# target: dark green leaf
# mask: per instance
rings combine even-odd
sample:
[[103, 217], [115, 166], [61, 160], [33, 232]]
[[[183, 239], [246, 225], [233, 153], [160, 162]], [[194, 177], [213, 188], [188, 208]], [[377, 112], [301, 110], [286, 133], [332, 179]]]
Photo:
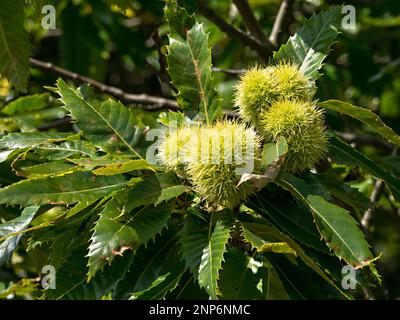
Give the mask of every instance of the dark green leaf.
[[322, 67], [323, 61], [327, 55], [330, 47], [333, 44], [338, 32], [342, 18], [340, 6], [331, 6], [330, 8], [312, 16], [295, 35], [290, 38], [286, 44], [282, 45], [278, 51], [273, 54], [273, 62], [287, 61], [297, 64], [302, 72], [311, 80], [314, 81], [320, 77], [318, 70]]
[[284, 197], [284, 190], [279, 188], [276, 192], [273, 192], [269, 189], [264, 189], [258, 194], [252, 197], [248, 200], [247, 205], [261, 215], [266, 217], [278, 226], [280, 229], [289, 234], [298, 241], [317, 250], [325, 252], [327, 251], [327, 247], [320, 239], [320, 235], [313, 222], [312, 216], [303, 208], [299, 206], [291, 199]]
[[73, 137], [73, 134], [69, 133], [53, 132], [26, 132], [24, 133], [11, 133], [5, 136], [0, 139], [0, 148], [11, 149], [19, 149], [29, 147], [33, 147], [41, 145], [46, 143], [66, 140], [70, 137]]
[[79, 167], [67, 162], [61, 161], [54, 161], [52, 162], [44, 163], [36, 165], [30, 166], [19, 166], [17, 161], [17, 166], [16, 170], [19, 176], [22, 176], [31, 178], [39, 178], [52, 175], [58, 175], [69, 172], [76, 171]]
[[397, 146], [400, 146], [400, 136], [398, 135], [380, 119], [381, 118], [370, 110], [352, 105], [348, 103], [337, 100], [329, 100], [324, 102], [319, 102], [318, 105], [327, 109], [333, 110], [340, 113], [354, 118], [362, 122], [381, 135], [381, 136]]
[[176, 0], [167, 0], [165, 8], [165, 16], [168, 22], [170, 29], [170, 36], [175, 39], [180, 38], [184, 40], [186, 37], [188, 30], [192, 29], [195, 23], [194, 17], [189, 15], [186, 10], [178, 5]]
[[105, 167], [98, 168], [92, 172], [95, 174], [98, 175], [106, 175], [106, 176], [140, 170], [148, 170], [155, 171], [154, 167], [150, 165], [147, 161], [147, 160], [142, 159], [140, 160], [129, 160], [124, 162], [106, 165]]
[[114, 299], [128, 299], [132, 293], [142, 291], [148, 289], [155, 280], [162, 274], [166, 273], [172, 268], [173, 264], [169, 263], [169, 259], [174, 263], [176, 263], [173, 256], [176, 250], [176, 245], [177, 235], [175, 230], [168, 225], [168, 229], [164, 230], [161, 235], [157, 235], [154, 241], [151, 241], [145, 245], [141, 245], [135, 252], [133, 262], [129, 271], [116, 289]]
[[46, 94], [36, 94], [22, 97], [11, 102], [6, 105], [1, 111], [4, 115], [12, 116], [16, 114], [24, 113], [38, 110], [46, 108], [48, 105], [49, 96], [46, 92]]
[[26, 91], [29, 69], [30, 42], [29, 41], [28, 33], [25, 28], [24, 1], [22, 0], [3, 0], [0, 9], [0, 73], [4, 77], [8, 78], [18, 91]]
[[330, 153], [336, 162], [347, 164], [360, 167], [371, 174], [377, 178], [384, 180], [387, 185], [389, 189], [392, 193], [396, 200], [400, 202], [400, 181], [393, 176], [392, 174], [385, 171], [375, 162], [371, 160], [363, 154], [358, 151], [349, 145], [338, 138], [333, 136], [330, 141]]
[[96, 148], [89, 143], [85, 141], [75, 140], [70, 141], [66, 141], [58, 144], [52, 143], [48, 143], [40, 145], [35, 147], [33, 150], [43, 157], [50, 160], [55, 160], [64, 159], [71, 156], [75, 154], [79, 154], [90, 157], [96, 157]]
[[[219, 274], [226, 250], [226, 245], [230, 236], [230, 232], [232, 223], [227, 212], [213, 212], [213, 214], [196, 212], [198, 214], [189, 214], [185, 217], [184, 226], [180, 235], [180, 243], [182, 247], [182, 255], [185, 260], [187, 265], [197, 277], [200, 287], [205, 289], [212, 299], [216, 299], [218, 292], [217, 281], [218, 283]], [[199, 213], [204, 216], [199, 217]]]
[[135, 251], [140, 245], [145, 244], [159, 234], [167, 224], [171, 213], [171, 209], [170, 205], [164, 205], [156, 207], [152, 206], [144, 207], [138, 209], [131, 212], [126, 209], [124, 204], [128, 202], [130, 197], [125, 197], [125, 201], [120, 201], [115, 198], [107, 204], [96, 223], [89, 248], [89, 278], [93, 277], [97, 271], [101, 269], [106, 265], [111, 263], [116, 255], [122, 255], [124, 251], [129, 250]]
[[103, 148], [105, 151], [120, 154], [125, 152], [141, 158], [135, 149], [142, 135], [142, 131], [135, 126], [135, 118], [133, 112], [120, 103], [110, 99], [104, 102], [97, 101], [93, 98], [92, 93], [88, 87], [81, 87], [79, 91], [68, 86], [63, 80], [59, 79], [57, 83], [58, 92], [65, 107], [77, 121], [78, 126], [82, 131], [85, 137], [94, 145]]
[[258, 287], [258, 286], [264, 275], [265, 271], [260, 262], [256, 261], [251, 257], [246, 256], [244, 252], [237, 248], [231, 248], [226, 254], [224, 263], [219, 282], [221, 294], [221, 298], [225, 300], [252, 300], [265, 298], [267, 296]]
[[128, 180], [121, 175], [108, 177], [96, 176], [89, 172], [77, 172], [65, 175], [32, 180], [24, 180], [4, 188], [0, 189], [0, 203], [5, 204], [10, 204], [26, 206], [32, 205], [55, 204], [74, 204], [80, 202], [89, 202], [108, 195], [112, 192], [128, 184]]
[[[177, 26], [171, 28], [173, 32], [170, 36], [170, 41], [167, 58], [168, 64], [168, 71], [173, 83], [179, 91], [177, 97], [178, 103], [182, 108], [186, 112], [192, 117], [198, 113], [204, 114], [207, 122], [211, 122], [219, 116], [221, 111], [219, 98], [213, 84], [211, 51], [208, 46], [208, 36], [204, 31], [203, 25], [196, 22], [190, 30], [179, 33], [179, 37], [176, 37], [178, 28]], [[186, 28], [186, 25], [181, 25], [182, 29]]]
[[366, 265], [370, 265], [373, 258], [372, 254], [361, 230], [359, 229], [358, 224], [346, 210], [329, 202], [321, 196], [312, 194], [307, 189], [307, 184], [298, 182], [302, 180], [297, 178], [296, 184], [293, 184], [289, 176], [282, 178], [279, 182], [282, 186], [293, 193], [293, 195], [309, 207], [314, 217], [317, 226], [326, 243], [335, 253], [338, 257], [354, 267], [360, 268]]
[[185, 271], [185, 265], [182, 261], [172, 268], [171, 268], [169, 272], [159, 276], [151, 285], [148, 289], [141, 291], [133, 293], [130, 299], [135, 300], [160, 300], [164, 298], [167, 294], [176, 288], [181, 278]]
[[157, 205], [165, 201], [167, 201], [178, 196], [187, 191], [188, 191], [188, 187], [182, 185], [176, 176], [172, 173], [160, 173], [146, 178], [141, 182], [137, 184], [130, 188], [129, 197], [130, 201], [127, 203], [126, 208], [129, 211], [135, 208], [140, 206], [153, 204]]
[[81, 248], [73, 252], [66, 262], [61, 268], [57, 270], [56, 277], [56, 289], [49, 289], [44, 292], [47, 299], [54, 300], [92, 300], [99, 299], [113, 291], [120, 281], [125, 275], [130, 266], [133, 257], [133, 253], [128, 253], [121, 257], [117, 257], [114, 263], [103, 272], [99, 273], [88, 284], [86, 277], [87, 272], [86, 267], [87, 260], [85, 257], [85, 248]]
[[291, 299], [298, 300], [316, 299], [320, 300], [327, 299], [343, 299], [344, 297], [340, 292], [316, 275], [312, 270], [308, 269], [304, 263], [297, 258], [294, 263], [282, 254], [267, 253], [264, 254], [268, 261], [272, 263], [282, 282], [284, 284], [285, 290], [289, 295]]
[[253, 218], [250, 222], [246, 221], [245, 216], [240, 218], [242, 227], [245, 238], [248, 238], [249, 230], [252, 234], [253, 242], [254, 244], [254, 237], [260, 238], [256, 242], [270, 241], [271, 238], [275, 238], [287, 243], [304, 263], [310, 268], [315, 271], [318, 275], [344, 296], [347, 296], [335, 284], [332, 280], [315, 262], [315, 261], [308, 256], [300, 245], [294, 240], [288, 236], [279, 231], [270, 225], [263, 219], [257, 219]]
[[18, 234], [14, 236], [11, 234], [19, 232], [27, 228], [31, 222], [37, 211], [38, 207], [31, 206], [24, 209], [19, 217], [16, 218], [0, 225], [0, 238], [7, 237], [4, 241], [0, 242], [0, 266], [4, 263], [8, 261], [17, 245], [21, 239], [22, 235]]

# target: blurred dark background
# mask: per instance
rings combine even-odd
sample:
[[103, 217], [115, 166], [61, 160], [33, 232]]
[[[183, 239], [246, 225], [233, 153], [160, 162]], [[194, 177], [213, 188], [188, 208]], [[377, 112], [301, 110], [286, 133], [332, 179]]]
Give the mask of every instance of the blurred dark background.
[[[163, 18], [163, 0], [115, 1], [83, 0], [73, 1], [35, 1], [36, 8], [27, 6], [27, 25], [33, 45], [33, 57], [43, 61], [48, 61], [67, 69], [132, 93], [142, 93], [173, 98], [172, 91], [165, 81], [160, 80], [163, 67], [159, 55], [166, 52], [168, 28]], [[317, 99], [321, 100], [338, 99], [373, 110], [398, 133], [400, 133], [400, 0], [359, 0], [346, 1], [346, 5], [353, 5], [356, 11], [356, 28], [352, 30], [343, 30], [322, 70], [323, 76], [318, 83]], [[383, 278], [383, 287], [372, 289], [377, 298], [400, 298], [400, 212], [388, 194], [384, 194], [373, 216], [368, 240], [378, 255], [382, 253], [378, 266]], [[343, 134], [361, 150], [373, 159], [381, 158], [380, 164], [398, 175], [400, 174], [400, 156], [392, 147], [368, 135], [368, 130], [357, 122], [329, 111], [327, 117], [329, 127]], [[214, 66], [223, 69], [241, 69], [264, 63], [255, 52], [219, 30], [216, 26], [199, 15], [199, 19], [204, 22], [210, 34]], [[283, 43], [315, 12], [334, 4], [343, 4], [343, 1], [310, 0], [306, 1], [295, 1], [285, 19], [278, 41]], [[270, 34], [281, 0], [248, 0], [266, 35]], [[15, 262], [12, 267], [0, 268], [0, 283], [15, 280], [18, 276], [36, 272], [34, 260], [39, 257], [29, 257]], [[223, 109], [233, 110], [233, 87], [239, 76], [218, 72], [215, 77], [219, 93], [223, 98]], [[243, 22], [231, 0], [204, 1], [229, 23], [244, 30]], [[28, 93], [43, 93], [43, 86], [52, 86], [58, 76], [32, 68]], [[374, 179], [360, 179], [356, 173], [346, 169], [341, 173], [348, 182], [370, 197], [374, 184]], [[42, 29], [40, 23], [43, 16], [40, 12], [41, 6], [49, 3], [55, 5], [57, 14], [56, 29], [47, 31]], [[15, 96], [0, 79], [0, 106]], [[187, 7], [195, 11], [196, 0], [182, 0]]]

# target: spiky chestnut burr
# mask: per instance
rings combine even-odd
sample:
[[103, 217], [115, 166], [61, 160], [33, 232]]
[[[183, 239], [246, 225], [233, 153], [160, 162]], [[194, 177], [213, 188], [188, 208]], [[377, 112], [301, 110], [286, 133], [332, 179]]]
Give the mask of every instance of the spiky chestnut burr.
[[282, 62], [276, 65], [263, 68], [257, 66], [247, 71], [241, 78], [236, 87], [236, 93], [235, 104], [238, 109], [241, 118], [255, 125], [258, 130], [259, 124], [259, 117], [260, 113], [265, 111], [276, 101], [283, 98], [289, 99], [294, 98], [305, 100], [310, 100], [312, 97], [312, 86], [308, 80], [298, 68], [295, 64]]
[[283, 99], [285, 100], [279, 100], [273, 103], [270, 108], [262, 113], [260, 122], [266, 138], [273, 141], [277, 141], [278, 137], [282, 136], [286, 139], [288, 146], [288, 151], [282, 170], [296, 174], [304, 172], [305, 170], [313, 168], [315, 164], [323, 158], [328, 150], [328, 137], [325, 131], [324, 116], [323, 111], [317, 108], [314, 102]]
[[167, 171], [174, 171], [180, 176], [186, 176], [185, 169], [185, 158], [186, 145], [190, 142], [193, 135], [197, 128], [186, 127], [182, 127], [172, 131], [168, 132], [160, 141], [158, 148], [159, 151], [157, 156], [161, 164], [166, 167]]
[[221, 206], [227, 208], [233, 208], [240, 204], [243, 200], [253, 193], [253, 186], [249, 183], [245, 183], [238, 185], [240, 178], [240, 174], [248, 171], [252, 172], [258, 169], [260, 139], [254, 129], [248, 128], [242, 123], [225, 121], [219, 122], [214, 125], [199, 128], [198, 133], [194, 142], [190, 144], [188, 152], [191, 156], [187, 163], [187, 170], [188, 176], [195, 190], [199, 195], [203, 199], [212, 207]]

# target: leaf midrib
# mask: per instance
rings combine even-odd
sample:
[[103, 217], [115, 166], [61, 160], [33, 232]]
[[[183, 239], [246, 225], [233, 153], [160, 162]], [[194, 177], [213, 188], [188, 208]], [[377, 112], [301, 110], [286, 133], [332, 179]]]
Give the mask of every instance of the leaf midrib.
[[18, 77], [20, 84], [22, 81], [22, 80], [18, 72], [18, 70], [12, 56], [5, 37], [5, 33], [4, 31], [3, 24], [0, 19], [0, 32], [1, 38], [4, 44], [5, 48], [6, 51], [9, 57], [9, 59], [11, 62], [11, 64], [15, 72], [13, 73]]
[[89, 189], [77, 190], [61, 192], [47, 192], [39, 193], [27, 194], [27, 193], [20, 195], [23, 196], [32, 196], [44, 194], [57, 195], [61, 195], [77, 193], [81, 193], [92, 192], [110, 188], [123, 186], [127, 183], [119, 183], [117, 184], [109, 185], [101, 187]]
[[132, 147], [120, 134], [109, 122], [107, 119], [105, 119], [101, 113], [89, 103], [74, 91], [69, 88], [68, 88], [73, 94], [93, 111], [110, 127], [113, 131], [122, 141], [133, 153], [141, 159], [143, 159]]
[[191, 55], [192, 60], [195, 70], [195, 76], [197, 80], [198, 84], [200, 88], [201, 93], [201, 97], [203, 101], [204, 108], [207, 124], [209, 123], [208, 108], [209, 107], [208, 104], [206, 97], [205, 91], [202, 84], [201, 79], [201, 77], [199, 67], [197, 61], [194, 56], [194, 54], [191, 47], [192, 43], [192, 41], [188, 33], [188, 48]]

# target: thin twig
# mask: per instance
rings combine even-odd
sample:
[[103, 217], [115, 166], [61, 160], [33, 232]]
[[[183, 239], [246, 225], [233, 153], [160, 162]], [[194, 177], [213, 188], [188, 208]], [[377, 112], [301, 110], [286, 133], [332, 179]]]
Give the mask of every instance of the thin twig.
[[[377, 203], [380, 199], [382, 195], [384, 190], [385, 184], [383, 180], [377, 180], [374, 186], [373, 191], [370, 198], [371, 203], [372, 203], [370, 208], [365, 212], [361, 220], [361, 225], [365, 231], [369, 230], [371, 220]], [[397, 147], [394, 147], [391, 154], [393, 156], [397, 154]]]
[[232, 37], [237, 39], [257, 52], [260, 57], [265, 60], [268, 58], [272, 51], [272, 47], [267, 41], [264, 45], [259, 41], [250, 35], [235, 27], [228, 23], [223, 19], [212, 9], [208, 6], [201, 0], [197, 0], [197, 6], [200, 14], [201, 14], [216, 25], [220, 30], [226, 33]]
[[274, 23], [269, 39], [270, 43], [274, 46], [278, 46], [278, 38], [279, 34], [281, 31], [284, 20], [289, 8], [291, 7], [294, 1], [292, 0], [283, 0], [280, 7], [277, 15], [275, 19]]
[[372, 203], [370, 208], [365, 212], [361, 220], [361, 226], [365, 229], [363, 230], [368, 231], [373, 212], [374, 211], [376, 202], [379, 201], [380, 198], [384, 189], [384, 183], [381, 179], [375, 182], [374, 188], [370, 198], [371, 203]]
[[72, 118], [68, 116], [61, 118], [54, 121], [48, 124], [44, 124], [44, 125], [38, 127], [38, 130], [41, 131], [46, 131], [51, 129], [58, 128], [65, 125], [70, 124], [71, 124], [72, 120]]
[[221, 69], [223, 68], [212, 67], [212, 71], [218, 73], [224, 73], [230, 75], [240, 75], [246, 72], [246, 70], [244, 69]]
[[244, 23], [246, 27], [253, 36], [257, 39], [262, 42], [266, 42], [267, 40], [265, 35], [258, 20], [256, 18], [253, 11], [250, 6], [247, 0], [233, 0], [234, 3], [241, 15]]
[[[144, 94], [139, 95], [127, 93], [118, 88], [106, 85], [95, 80], [70, 71], [57, 66], [51, 63], [45, 62], [32, 58], [30, 58], [31, 65], [46, 72], [51, 72], [80, 83], [86, 83], [91, 85], [100, 92], [109, 94], [125, 102], [133, 102], [146, 104], [146, 106], [139, 106], [146, 110], [153, 111], [163, 109], [168, 109], [172, 111], [182, 111], [175, 100], [151, 96]], [[40, 130], [47, 130], [48, 128], [57, 127], [69, 122], [69, 118], [62, 118], [64, 119], [59, 119], [49, 125], [41, 127]], [[233, 111], [227, 110], [223, 110], [224, 115], [229, 118], [236, 118], [237, 114]]]
[[44, 62], [30, 57], [30, 62], [32, 66], [46, 72], [51, 72], [80, 83], [86, 83], [92, 85], [97, 90], [115, 97], [125, 102], [142, 104], [147, 106], [138, 106], [144, 109], [156, 110], [159, 109], [168, 109], [174, 111], [181, 111], [175, 100], [159, 97], [151, 96], [144, 94], [134, 94], [125, 92], [119, 88], [107, 85], [90, 78], [78, 74], [62, 68], [48, 62]]
[[161, 81], [168, 85], [176, 94], [178, 91], [172, 83], [172, 82], [167, 70], [167, 62], [166, 57], [162, 52], [162, 44], [157, 25], [153, 33], [152, 38], [155, 44], [158, 54], [158, 59], [160, 68], [159, 72], [157, 69], [157, 75]]

